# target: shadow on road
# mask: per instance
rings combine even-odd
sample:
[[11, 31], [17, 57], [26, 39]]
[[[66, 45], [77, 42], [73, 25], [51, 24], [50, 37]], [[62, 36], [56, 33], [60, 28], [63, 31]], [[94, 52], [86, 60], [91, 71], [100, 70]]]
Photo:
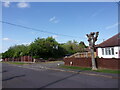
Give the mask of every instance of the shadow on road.
[[11, 78], [4, 79], [1, 81], [6, 81], [16, 78], [20, 77], [24, 77], [26, 75], [18, 75], [20, 76], [9, 77]]
[[75, 73], [73, 74], [64, 78], [58, 80], [50, 83], [39, 88], [45, 88], [46, 87], [54, 84], [64, 80], [77, 75], [80, 73], [78, 72], [82, 72], [80, 71], [77, 72], [79, 73]]
[[2, 73], [9, 72], [7, 70], [3, 70]]

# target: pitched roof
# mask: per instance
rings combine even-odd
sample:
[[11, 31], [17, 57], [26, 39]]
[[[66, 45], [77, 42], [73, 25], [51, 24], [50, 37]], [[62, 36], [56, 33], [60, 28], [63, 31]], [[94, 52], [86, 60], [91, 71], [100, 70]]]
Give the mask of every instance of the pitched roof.
[[120, 46], [120, 33], [117, 34], [103, 42], [96, 46], [99, 47], [107, 47]]

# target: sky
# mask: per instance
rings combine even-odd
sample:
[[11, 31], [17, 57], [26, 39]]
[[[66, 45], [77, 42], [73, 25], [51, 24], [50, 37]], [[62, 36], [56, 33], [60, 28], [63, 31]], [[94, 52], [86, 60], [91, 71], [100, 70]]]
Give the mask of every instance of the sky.
[[[27, 29], [3, 23], [2, 26], [2, 48], [0, 52], [4, 52], [5, 51], [11, 46], [23, 44], [29, 44], [34, 41], [36, 37], [44, 38], [48, 38], [46, 37], [51, 36], [54, 38], [60, 43], [64, 43], [70, 40], [75, 40], [79, 42], [83, 40], [87, 46], [88, 44], [86, 34], [89, 34], [91, 32], [95, 32], [99, 31], [98, 41], [95, 43], [98, 44], [118, 33], [118, 7], [117, 3], [113, 2], [5, 2], [3, 3], [2, 4], [2, 21], [24, 26], [36, 29], [41, 31], [36, 31], [31, 29]], [[51, 32], [54, 34], [44, 32], [40, 32], [43, 31]]]

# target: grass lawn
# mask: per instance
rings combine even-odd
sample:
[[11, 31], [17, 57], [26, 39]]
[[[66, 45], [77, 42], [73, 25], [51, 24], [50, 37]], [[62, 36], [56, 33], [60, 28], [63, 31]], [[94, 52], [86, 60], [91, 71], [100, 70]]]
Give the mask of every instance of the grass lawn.
[[120, 74], [120, 70], [114, 70], [104, 69], [100, 69], [95, 72], [100, 72], [109, 73], [113, 73]]
[[22, 62], [2, 62], [5, 63], [13, 64], [22, 65], [26, 65], [31, 63], [28, 63], [24, 62], [26, 63]]
[[60, 61], [48, 61], [44, 63], [57, 63], [58, 62], [58, 63], [62, 61]]
[[59, 67], [63, 68], [70, 69], [83, 70], [91, 70], [91, 68], [86, 68], [73, 66], [68, 66], [62, 65]]
[[[92, 71], [91, 68], [81, 67], [71, 66], [67, 66], [63, 65], [59, 67], [62, 68], [70, 69], [83, 70], [87, 70]], [[95, 70], [93, 71], [97, 72], [110, 73], [115, 73], [116, 74], [120, 73], [120, 70], [116, 70], [104, 69], [97, 69], [99, 70]]]

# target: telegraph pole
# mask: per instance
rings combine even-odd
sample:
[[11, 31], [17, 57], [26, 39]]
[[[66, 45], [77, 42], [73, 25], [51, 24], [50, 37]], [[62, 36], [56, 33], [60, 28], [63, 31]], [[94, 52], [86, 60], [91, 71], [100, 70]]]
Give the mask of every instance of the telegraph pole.
[[92, 70], [97, 70], [95, 59], [94, 55], [95, 43], [97, 40], [97, 38], [99, 34], [99, 32], [91, 32], [90, 34], [86, 34], [86, 35], [88, 38], [89, 45], [91, 53], [92, 63]]

